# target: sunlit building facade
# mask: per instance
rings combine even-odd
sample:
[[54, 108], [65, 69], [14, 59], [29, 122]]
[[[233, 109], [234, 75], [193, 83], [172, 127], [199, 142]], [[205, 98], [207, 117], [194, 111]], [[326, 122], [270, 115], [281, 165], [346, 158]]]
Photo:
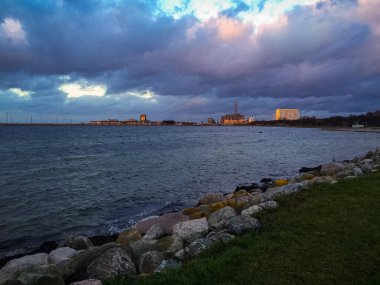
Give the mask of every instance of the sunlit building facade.
[[296, 108], [292, 109], [285, 109], [277, 108], [274, 115], [274, 119], [277, 120], [299, 120], [300, 116], [300, 110]]

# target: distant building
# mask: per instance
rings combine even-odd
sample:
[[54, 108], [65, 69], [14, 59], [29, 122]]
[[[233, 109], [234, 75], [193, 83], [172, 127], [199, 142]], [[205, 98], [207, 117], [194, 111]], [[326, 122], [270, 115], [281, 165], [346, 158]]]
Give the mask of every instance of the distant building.
[[224, 125], [241, 125], [246, 123], [245, 120], [245, 116], [238, 113], [237, 110], [237, 101], [235, 101], [235, 103], [234, 114], [228, 114], [221, 117], [221, 124]]
[[254, 118], [252, 116], [248, 118], [247, 121], [250, 125], [251, 124], [254, 122]]
[[215, 125], [216, 123], [216, 121], [212, 118], [208, 118], [207, 123], [209, 125]]
[[127, 120], [122, 122], [124, 125], [138, 125], [138, 121], [135, 119], [132, 118]]
[[141, 123], [145, 123], [149, 120], [147, 120], [147, 115], [145, 114], [141, 114], [140, 117], [140, 121]]
[[285, 109], [277, 108], [274, 115], [274, 119], [277, 120], [299, 120], [300, 116], [300, 112], [299, 109], [296, 108], [292, 109]]

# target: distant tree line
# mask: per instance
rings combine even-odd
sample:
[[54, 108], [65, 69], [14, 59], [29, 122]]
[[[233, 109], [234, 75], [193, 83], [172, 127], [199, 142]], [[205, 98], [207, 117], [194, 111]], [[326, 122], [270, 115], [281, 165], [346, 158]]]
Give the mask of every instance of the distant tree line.
[[350, 127], [353, 125], [358, 124], [363, 125], [367, 127], [380, 127], [380, 109], [379, 111], [371, 112], [359, 115], [352, 115], [345, 117], [341, 116], [337, 116], [326, 118], [306, 117], [302, 117], [298, 120], [291, 121], [287, 120], [271, 121], [257, 121], [253, 123], [254, 125], [279, 126], [329, 126]]

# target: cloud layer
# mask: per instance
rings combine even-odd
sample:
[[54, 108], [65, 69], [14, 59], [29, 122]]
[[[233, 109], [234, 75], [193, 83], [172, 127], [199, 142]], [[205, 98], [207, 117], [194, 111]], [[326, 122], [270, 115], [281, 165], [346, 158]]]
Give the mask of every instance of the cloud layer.
[[380, 2], [376, 0], [341, 1], [337, 0], [259, 0], [202, 1], [194, 0], [164, 1], [132, 1], [110, 0], [86, 1], [56, 0], [37, 1], [3, 0], [0, 4], [0, 115], [11, 112], [16, 121], [28, 121], [30, 115], [46, 117], [58, 116], [63, 120], [82, 121], [111, 118], [126, 119], [145, 112], [154, 120], [170, 119], [203, 121], [232, 111], [234, 98], [238, 99], [241, 114], [269, 120], [276, 107], [299, 107], [304, 115], [326, 116], [371, 111], [380, 107]]

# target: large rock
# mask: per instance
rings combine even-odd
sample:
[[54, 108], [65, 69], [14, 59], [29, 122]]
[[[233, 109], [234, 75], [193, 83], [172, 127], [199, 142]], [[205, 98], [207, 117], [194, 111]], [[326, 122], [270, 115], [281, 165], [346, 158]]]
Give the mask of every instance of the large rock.
[[143, 239], [148, 240], [155, 240], [160, 238], [164, 236], [165, 233], [164, 232], [163, 228], [158, 224], [154, 225], [146, 232], [146, 233], [143, 238]]
[[178, 251], [183, 248], [183, 241], [180, 237], [175, 235], [171, 235], [171, 236], [164, 237], [160, 239], [150, 247], [150, 249], [164, 253], [166, 256], [170, 256], [174, 254]]
[[145, 219], [140, 221], [134, 226], [142, 235], [146, 233], [153, 225], [158, 224], [163, 228], [165, 234], [167, 235], [171, 234], [172, 229], [174, 225], [180, 222], [188, 221], [189, 217], [183, 214], [179, 213], [175, 212], [177, 213], [171, 213], [165, 214], [161, 216]]
[[206, 218], [202, 218], [200, 219], [196, 219], [179, 223], [174, 226], [172, 231], [173, 235], [176, 235], [180, 237], [187, 242], [190, 243], [196, 239], [204, 236], [208, 233], [209, 227], [208, 223]]
[[266, 210], [271, 210], [275, 209], [279, 207], [279, 204], [275, 201], [267, 201], [263, 203], [258, 204], [260, 205], [257, 205]]
[[[266, 192], [262, 194], [262, 200], [264, 201], [275, 198], [276, 197], [284, 195], [288, 195], [299, 191], [306, 187], [304, 183], [297, 183], [293, 184], [289, 184], [281, 187], [273, 188], [270, 189]], [[307, 181], [303, 181], [310, 185], [314, 179], [320, 178], [321, 177], [316, 177], [311, 180]]]
[[84, 236], [79, 236], [77, 237], [71, 236], [64, 242], [63, 247], [68, 247], [72, 248], [76, 250], [84, 250], [93, 247], [93, 245], [90, 239]]
[[182, 265], [181, 262], [178, 261], [173, 259], [168, 259], [170, 260], [163, 260], [160, 264], [154, 271], [154, 273], [160, 273], [166, 270], [175, 269], [179, 269], [181, 266]]
[[64, 281], [54, 265], [47, 266], [43, 266], [30, 268], [23, 272], [18, 276], [16, 280], [11, 281], [5, 284], [35, 285], [64, 285]]
[[208, 219], [209, 224], [211, 225], [219, 223], [224, 220], [237, 215], [235, 210], [232, 207], [228, 206], [227, 206], [211, 214]]
[[256, 219], [249, 216], [245, 216], [241, 215], [239, 216], [233, 217], [227, 220], [224, 226], [230, 233], [236, 235], [244, 233], [244, 232], [256, 230], [256, 231], [261, 228], [261, 226], [260, 222]]
[[307, 185], [310, 186], [317, 184], [327, 183], [330, 184], [334, 183], [336, 181], [333, 177], [329, 176], [320, 176], [312, 179], [307, 182]]
[[207, 218], [212, 213], [212, 209], [210, 205], [203, 204], [198, 206], [195, 208], [185, 208], [182, 212], [183, 214], [188, 216], [191, 219], [197, 219], [205, 217]]
[[352, 174], [356, 176], [359, 176], [363, 174], [363, 173], [362, 169], [358, 167], [354, 167], [352, 170]]
[[211, 240], [206, 238], [195, 239], [187, 248], [186, 246], [185, 250], [186, 252], [190, 258], [198, 255], [207, 249], [213, 246], [214, 244], [215, 243]]
[[132, 260], [127, 250], [121, 246], [119, 247], [114, 247], [109, 249], [104, 252], [99, 256], [92, 261], [87, 268], [86, 272], [88, 277], [94, 279], [99, 279], [103, 281], [117, 276], [122, 274], [131, 276], [136, 274], [136, 270], [135, 265]]
[[216, 243], [220, 242], [222, 243], [226, 243], [235, 238], [235, 236], [221, 231], [222, 232], [211, 232], [205, 237], [209, 240], [213, 242], [211, 243]]
[[120, 233], [118, 237], [116, 242], [121, 244], [124, 245], [130, 245], [137, 241], [141, 239], [142, 237], [139, 231], [135, 228], [130, 228]]
[[48, 256], [48, 262], [52, 264], [57, 264], [63, 261], [69, 260], [75, 255], [77, 251], [69, 247], [61, 247], [50, 252]]
[[260, 203], [262, 196], [262, 194], [252, 195], [246, 191], [244, 190], [240, 190], [233, 195], [230, 201], [230, 206], [234, 208], [237, 212], [240, 212], [245, 209], [253, 205]]
[[80, 282], [71, 283], [70, 285], [102, 285], [102, 284], [101, 280], [91, 279], [87, 279], [89, 280], [78, 281]]
[[345, 169], [345, 168], [344, 164], [336, 162], [331, 162], [333, 163], [327, 163], [329, 164], [322, 165], [321, 170], [321, 175], [328, 176], [334, 176], [339, 172]]
[[255, 206], [252, 206], [246, 209], [241, 212], [241, 215], [248, 216], [252, 216], [264, 210], [263, 208], [258, 205], [253, 205]]
[[157, 241], [158, 240], [146, 240], [142, 239], [132, 244], [131, 246], [133, 253], [133, 260], [137, 263], [141, 255], [145, 252], [150, 251], [152, 247]]
[[4, 285], [7, 280], [15, 280], [21, 272], [26, 271], [32, 268], [36, 267], [47, 266], [49, 265], [48, 258], [48, 254], [44, 253], [37, 253], [39, 254], [29, 255], [16, 259], [10, 260], [0, 271], [0, 285]]
[[371, 172], [373, 168], [372, 165], [371, 165], [368, 163], [363, 163], [365, 164], [361, 164], [359, 167], [361, 168], [362, 172], [366, 173], [370, 173]]
[[125, 256], [125, 251], [128, 256], [132, 255], [132, 251], [130, 247], [123, 246], [119, 244], [115, 243], [109, 243], [99, 247], [94, 247], [80, 253], [70, 260], [70, 262], [66, 265], [63, 273], [63, 277], [66, 283], [75, 282], [83, 280], [90, 278], [87, 273], [87, 269], [92, 262], [96, 259], [101, 256], [106, 252], [113, 249], [119, 249]]
[[139, 271], [141, 273], [152, 273], [161, 263], [164, 259], [165, 255], [163, 253], [156, 251], [150, 251], [141, 255], [141, 256], [138, 263]]
[[198, 206], [201, 205], [209, 205], [220, 202], [225, 202], [227, 200], [225, 196], [221, 194], [209, 194], [201, 198], [198, 202]]
[[58, 270], [63, 272], [64, 268], [77, 253], [77, 251], [69, 247], [64, 247], [53, 250], [49, 253], [48, 260], [50, 264], [52, 264], [56, 265]]

